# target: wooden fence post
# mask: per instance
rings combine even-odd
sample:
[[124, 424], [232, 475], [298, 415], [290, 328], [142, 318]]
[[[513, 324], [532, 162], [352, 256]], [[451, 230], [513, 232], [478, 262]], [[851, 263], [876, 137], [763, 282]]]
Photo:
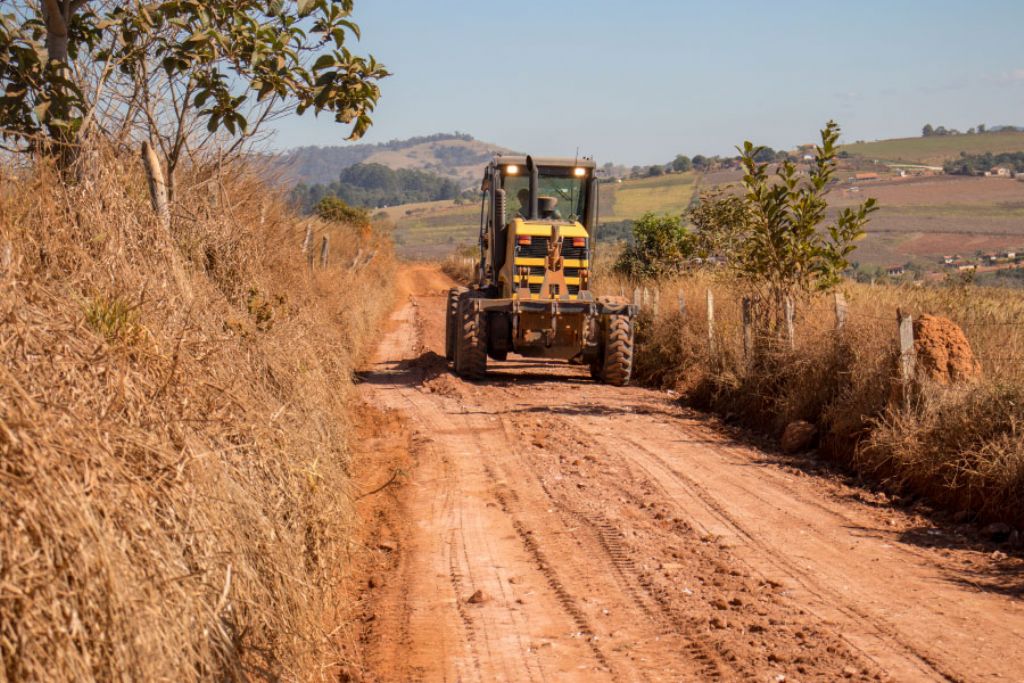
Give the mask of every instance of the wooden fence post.
[[753, 344], [752, 304], [750, 297], [743, 297], [742, 303], [743, 340], [744, 358], [748, 365], [752, 362]]
[[847, 313], [847, 305], [844, 294], [838, 291], [834, 293], [835, 316], [835, 328], [837, 331], [841, 331], [845, 328]]
[[659, 313], [660, 307], [660, 288], [655, 288], [653, 292], [653, 306], [655, 314]]
[[304, 242], [303, 240], [302, 250], [306, 257], [308, 270], [312, 270], [313, 266], [313, 230], [312, 225], [307, 225], [307, 227]]
[[327, 267], [328, 262], [329, 250], [329, 246], [328, 235], [323, 235], [320, 251], [320, 266], [322, 269]]
[[685, 318], [686, 312], [686, 304], [685, 295], [682, 289], [678, 293], [678, 310], [681, 316]]
[[639, 286], [634, 289], [633, 296], [633, 302], [638, 308], [642, 307], [642, 292]]
[[707, 312], [708, 344], [709, 344], [709, 354], [713, 357], [715, 353], [714, 317], [714, 296], [712, 291], [709, 287], [706, 292]]
[[643, 307], [649, 309], [651, 304], [651, 295], [649, 290], [645, 285], [642, 290], [642, 295]]
[[785, 316], [785, 324], [787, 340], [790, 351], [795, 350], [794, 304], [792, 297], [787, 296], [785, 300], [784, 310]]
[[916, 359], [915, 355], [912, 319], [911, 314], [906, 314], [898, 307], [897, 316], [899, 328], [900, 362], [900, 377], [904, 410], [910, 411], [911, 406], [911, 390], [915, 372]]

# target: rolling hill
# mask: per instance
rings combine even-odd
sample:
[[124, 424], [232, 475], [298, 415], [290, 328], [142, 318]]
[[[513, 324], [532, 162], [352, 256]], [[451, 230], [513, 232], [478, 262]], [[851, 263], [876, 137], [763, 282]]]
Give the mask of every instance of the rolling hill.
[[483, 165], [497, 152], [512, 153], [510, 149], [494, 144], [477, 140], [467, 134], [456, 133], [425, 136], [376, 144], [357, 144], [338, 146], [310, 146], [294, 148], [282, 154], [278, 165], [287, 184], [327, 184], [337, 180], [342, 170], [358, 163], [379, 163], [394, 169], [416, 169], [435, 173], [469, 186], [478, 181]]
[[851, 156], [883, 161], [938, 165], [947, 160], [958, 157], [961, 152], [976, 154], [1024, 151], [1024, 132], [1006, 132], [995, 132], [892, 139], [869, 142], [860, 142], [842, 146], [842, 150], [848, 152]]

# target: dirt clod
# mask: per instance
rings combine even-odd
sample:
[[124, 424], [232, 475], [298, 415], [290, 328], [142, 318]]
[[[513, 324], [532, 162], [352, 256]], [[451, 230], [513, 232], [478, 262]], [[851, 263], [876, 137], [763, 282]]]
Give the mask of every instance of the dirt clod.
[[466, 601], [471, 604], [482, 604], [487, 602], [490, 598], [481, 590], [476, 590]]
[[789, 453], [796, 453], [808, 449], [813, 443], [817, 433], [816, 427], [810, 423], [802, 420], [798, 420], [790, 423], [785, 428], [781, 441], [781, 447], [784, 452]]

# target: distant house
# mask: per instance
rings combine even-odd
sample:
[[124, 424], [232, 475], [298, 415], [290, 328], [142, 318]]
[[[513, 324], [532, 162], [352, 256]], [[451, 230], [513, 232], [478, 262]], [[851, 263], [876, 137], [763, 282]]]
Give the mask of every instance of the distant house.
[[866, 172], [862, 173], [856, 173], [852, 180], [861, 181], [870, 181], [879, 180], [880, 177], [879, 174], [871, 172]]
[[977, 265], [969, 263], [961, 263], [963, 262], [955, 264], [958, 271], [972, 271], [977, 269]]
[[1015, 259], [1017, 254], [1013, 251], [1006, 251], [1001, 254], [1002, 258], [1009, 260]]
[[996, 166], [984, 174], [989, 177], [1011, 177], [1013, 172], [1009, 167], [1001, 166]]
[[942, 260], [944, 264], [949, 265], [953, 264], [956, 259], [954, 256], [943, 256]]
[[998, 262], [999, 258], [999, 255], [994, 253], [986, 254], [982, 257], [984, 261], [990, 264], [994, 264]]
[[906, 269], [901, 265], [894, 265], [888, 267], [886, 271], [888, 276], [893, 277], [898, 277], [904, 275]]

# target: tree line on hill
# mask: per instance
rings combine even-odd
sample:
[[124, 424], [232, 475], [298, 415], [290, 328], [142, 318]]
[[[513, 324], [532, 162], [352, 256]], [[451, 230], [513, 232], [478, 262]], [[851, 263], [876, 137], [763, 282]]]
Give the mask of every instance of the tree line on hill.
[[[725, 157], [717, 155], [709, 157], [701, 154], [691, 157], [679, 153], [672, 161], [664, 164], [657, 164], [646, 166], [637, 165], [630, 168], [628, 172], [622, 174], [634, 179], [638, 178], [655, 177], [670, 173], [682, 173], [690, 171], [706, 172], [715, 170], [736, 169], [742, 168], [742, 156]], [[755, 161], [759, 163], [780, 163], [786, 161], [797, 161], [796, 157], [784, 150], [775, 150], [770, 147], [763, 147], [758, 150]], [[609, 163], [602, 167], [608, 176], [615, 176], [611, 169], [618, 168]]]
[[[978, 126], [970, 128], [966, 131], [966, 134], [979, 134], [1005, 132], [1024, 132], [1024, 128], [1020, 127], [1004, 125], [989, 127], [985, 124], [979, 124]], [[941, 125], [936, 127], [927, 122], [922, 129], [922, 137], [937, 137], [963, 134], [958, 129], [952, 128], [947, 128]]]
[[995, 154], [988, 152], [981, 154], [968, 154], [961, 151], [961, 157], [945, 162], [943, 166], [944, 173], [952, 175], [982, 175], [996, 167], [1006, 167], [1017, 173], [1024, 173], [1024, 152], [1012, 152]]
[[292, 192], [292, 200], [304, 213], [312, 213], [324, 197], [334, 197], [353, 207], [368, 208], [379, 208], [409, 203], [456, 199], [462, 190], [456, 181], [428, 172], [416, 169], [392, 169], [384, 165], [375, 163], [358, 163], [341, 171], [337, 180], [327, 184], [297, 185]]

